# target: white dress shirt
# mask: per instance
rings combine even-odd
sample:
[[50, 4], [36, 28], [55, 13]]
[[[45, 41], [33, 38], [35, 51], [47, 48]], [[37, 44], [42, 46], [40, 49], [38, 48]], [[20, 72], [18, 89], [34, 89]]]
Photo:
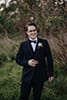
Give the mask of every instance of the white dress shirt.
[[30, 38], [29, 40], [34, 41], [36, 41], [36, 43], [32, 42], [31, 43], [32, 48], [35, 53], [35, 51], [37, 43], [37, 38], [33, 39]]

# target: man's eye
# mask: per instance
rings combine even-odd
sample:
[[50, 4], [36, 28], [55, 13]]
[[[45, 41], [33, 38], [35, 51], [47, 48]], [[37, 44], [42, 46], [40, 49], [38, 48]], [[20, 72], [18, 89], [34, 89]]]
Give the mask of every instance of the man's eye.
[[35, 28], [34, 30], [30, 30], [29, 32], [33, 32], [37, 30]]

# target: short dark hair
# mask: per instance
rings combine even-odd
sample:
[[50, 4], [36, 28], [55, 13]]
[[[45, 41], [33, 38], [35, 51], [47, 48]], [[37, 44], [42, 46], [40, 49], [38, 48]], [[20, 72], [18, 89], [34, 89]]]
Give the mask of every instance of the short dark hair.
[[34, 23], [29, 23], [27, 24], [26, 24], [24, 28], [25, 32], [28, 30], [28, 26], [35, 26], [38, 32], [38, 30], [37, 25]]

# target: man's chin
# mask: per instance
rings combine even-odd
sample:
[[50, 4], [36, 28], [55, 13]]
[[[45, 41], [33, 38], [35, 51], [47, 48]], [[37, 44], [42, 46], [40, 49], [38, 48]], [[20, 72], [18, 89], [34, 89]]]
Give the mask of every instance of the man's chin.
[[31, 39], [35, 39], [37, 37], [31, 37]]

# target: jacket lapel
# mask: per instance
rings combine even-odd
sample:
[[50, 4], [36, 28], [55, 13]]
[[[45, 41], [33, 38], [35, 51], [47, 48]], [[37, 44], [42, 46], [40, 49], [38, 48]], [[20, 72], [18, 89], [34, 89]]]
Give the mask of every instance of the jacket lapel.
[[39, 40], [39, 38], [38, 38], [36, 46], [35, 52], [36, 54], [38, 46]]
[[28, 48], [31, 53], [34, 53], [33, 49], [28, 39]]

